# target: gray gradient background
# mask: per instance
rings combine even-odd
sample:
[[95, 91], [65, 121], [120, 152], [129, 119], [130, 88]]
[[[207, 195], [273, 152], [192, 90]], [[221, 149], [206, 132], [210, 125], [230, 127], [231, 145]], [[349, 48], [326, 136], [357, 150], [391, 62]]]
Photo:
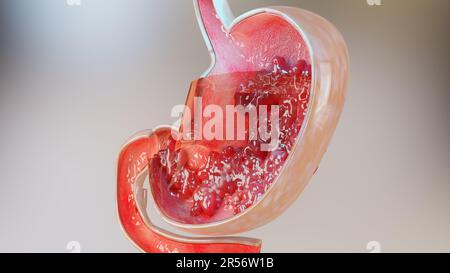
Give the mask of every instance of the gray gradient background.
[[[68, 7], [64, 0], [2, 0], [0, 8], [0, 251], [31, 252], [66, 252], [67, 241], [80, 241], [83, 252], [131, 252], [136, 251], [123, 235], [116, 218], [115, 203], [115, 159], [121, 145], [135, 131], [173, 122], [169, 112], [173, 105], [184, 102], [190, 81], [198, 77], [209, 65], [209, 56], [197, 26], [191, 0], [83, 0], [80, 7]], [[321, 0], [275, 1], [230, 0], [236, 15], [253, 8], [277, 4], [301, 7], [325, 16], [341, 30], [349, 45], [352, 72], [347, 104], [339, 127], [317, 174], [301, 197], [286, 213], [268, 225], [245, 235], [263, 239], [265, 252], [304, 252], [308, 251], [365, 252], [367, 241], [380, 241], [383, 251], [450, 251], [450, 207], [449, 42], [450, 0], [383, 0], [383, 7], [368, 6], [365, 0]]]

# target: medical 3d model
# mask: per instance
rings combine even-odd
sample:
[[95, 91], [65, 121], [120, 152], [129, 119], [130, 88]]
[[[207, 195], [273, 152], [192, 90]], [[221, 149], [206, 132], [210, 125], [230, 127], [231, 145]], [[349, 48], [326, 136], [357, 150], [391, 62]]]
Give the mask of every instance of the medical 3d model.
[[[299, 196], [317, 169], [335, 131], [345, 100], [349, 71], [347, 47], [339, 31], [325, 19], [313, 13], [295, 7], [263, 7], [234, 18], [226, 0], [193, 0], [200, 27], [212, 59], [210, 68], [191, 84], [178, 127], [163, 126], [136, 134], [127, 141], [119, 153], [117, 171], [117, 204], [118, 216], [125, 234], [136, 247], [145, 252], [194, 252], [238, 252], [257, 253], [261, 251], [261, 240], [232, 236], [267, 224], [286, 210]], [[198, 236], [188, 237], [172, 233], [154, 225], [146, 210], [153, 202], [165, 222], [175, 228]]]

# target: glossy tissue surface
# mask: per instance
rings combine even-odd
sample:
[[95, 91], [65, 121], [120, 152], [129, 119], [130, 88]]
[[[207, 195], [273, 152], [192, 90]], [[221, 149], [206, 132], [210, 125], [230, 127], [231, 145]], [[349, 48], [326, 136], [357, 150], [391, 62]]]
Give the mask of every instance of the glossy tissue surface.
[[[178, 141], [173, 138], [168, 139], [163, 149], [153, 156], [150, 162], [150, 182], [154, 187], [157, 205], [168, 216], [177, 221], [191, 224], [206, 223], [223, 220], [242, 212], [257, 202], [267, 191], [276, 179], [298, 138], [307, 112], [310, 95], [311, 77], [311, 67], [308, 60], [302, 60], [291, 67], [283, 58], [274, 58], [270, 70], [254, 72], [239, 72], [210, 76], [199, 80], [193, 84], [194, 97], [201, 97], [204, 105], [215, 104], [224, 108], [228, 105], [252, 106], [258, 108], [265, 104], [268, 113], [262, 122], [271, 126], [270, 113], [272, 104], [279, 106], [279, 140], [269, 152], [261, 148], [261, 144], [266, 142], [259, 138], [255, 140], [248, 140], [248, 125], [245, 132], [246, 140], [209, 140]], [[248, 112], [240, 113], [245, 116], [247, 123], [249, 118]], [[195, 126], [192, 119], [192, 130]], [[202, 124], [207, 123], [206, 118]]]
[[[139, 133], [131, 138], [123, 147], [119, 155], [117, 173], [117, 205], [120, 222], [127, 236], [139, 249], [148, 252], [261, 252], [261, 240], [241, 237], [215, 237], [245, 232], [269, 223], [289, 207], [298, 197], [317, 169], [337, 125], [344, 104], [348, 77], [348, 54], [345, 42], [337, 29], [322, 17], [301, 9], [286, 7], [263, 8], [251, 11], [235, 19], [231, 14], [226, 0], [193, 0], [199, 24], [213, 63], [202, 76], [190, 84], [180, 128], [164, 127]], [[187, 232], [214, 237], [186, 237], [154, 226], [147, 212], [151, 196], [161, 217], [172, 226]], [[227, 125], [222, 131], [214, 127], [219, 138], [197, 138], [214, 118]], [[226, 113], [229, 106], [239, 109], [233, 113], [234, 125], [228, 126], [229, 115], [216, 116], [206, 115], [202, 111], [212, 105]], [[255, 120], [248, 109], [257, 109], [257, 131], [249, 125]], [[270, 132], [274, 127], [277, 135], [264, 136], [263, 131]], [[199, 107], [204, 115], [192, 115]], [[272, 120], [274, 111], [278, 119]], [[268, 143], [275, 143], [267, 150]], [[238, 127], [238, 119], [244, 122]]]
[[[262, 139], [250, 140], [248, 128], [245, 129], [246, 140], [218, 140], [180, 141], [170, 138], [160, 147], [160, 151], [151, 158], [149, 169], [150, 184], [157, 207], [166, 217], [176, 222], [186, 224], [201, 224], [217, 222], [242, 213], [260, 200], [276, 180], [298, 138], [308, 110], [312, 80], [311, 61], [308, 46], [297, 28], [280, 15], [265, 13], [257, 13], [237, 23], [228, 31], [219, 19], [212, 1], [199, 1], [199, 10], [214, 56], [214, 65], [206, 76], [192, 83], [186, 104], [192, 112], [195, 107], [193, 99], [201, 97], [203, 109], [209, 105], [218, 105], [225, 111], [226, 106], [252, 106], [259, 110], [261, 105], [267, 106], [267, 117], [270, 117], [272, 104], [279, 106], [279, 140], [276, 148], [266, 151], [261, 150]], [[198, 130], [192, 119], [192, 130]], [[261, 123], [271, 125], [268, 118]], [[203, 119], [202, 125], [208, 121]]]

